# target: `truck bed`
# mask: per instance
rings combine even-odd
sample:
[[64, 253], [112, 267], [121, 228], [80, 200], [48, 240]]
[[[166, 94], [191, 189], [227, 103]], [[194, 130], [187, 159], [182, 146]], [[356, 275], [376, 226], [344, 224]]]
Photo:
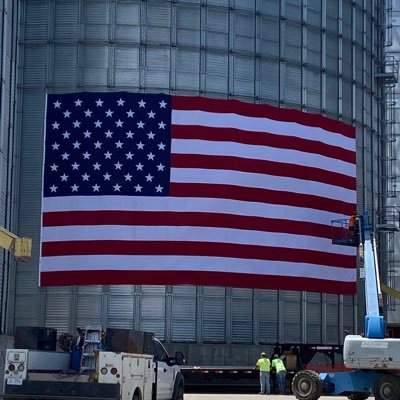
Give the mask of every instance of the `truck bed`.
[[61, 399], [66, 400], [87, 400], [91, 399], [112, 400], [120, 400], [120, 384], [112, 384], [89, 382], [89, 375], [69, 374], [33, 373], [29, 373], [28, 380], [23, 381], [21, 385], [14, 385], [5, 383], [4, 392], [2, 398], [6, 400], [18, 399], [53, 400]]

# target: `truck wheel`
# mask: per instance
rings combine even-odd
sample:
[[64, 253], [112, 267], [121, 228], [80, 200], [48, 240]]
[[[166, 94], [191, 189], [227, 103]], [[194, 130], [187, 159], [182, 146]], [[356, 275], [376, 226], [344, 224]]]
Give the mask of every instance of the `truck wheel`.
[[350, 395], [349, 394], [348, 399], [351, 400], [367, 400], [370, 395], [370, 393], [362, 392], [357, 392]]
[[394, 375], [385, 374], [378, 378], [375, 383], [373, 392], [376, 400], [396, 400], [400, 399], [400, 384], [398, 379]]
[[177, 390], [176, 395], [173, 400], [184, 400], [184, 389], [182, 385], [180, 385]]
[[322, 395], [323, 391], [323, 386], [318, 374], [316, 372], [309, 370], [304, 370], [297, 372], [292, 381], [292, 391], [298, 400], [316, 400]]

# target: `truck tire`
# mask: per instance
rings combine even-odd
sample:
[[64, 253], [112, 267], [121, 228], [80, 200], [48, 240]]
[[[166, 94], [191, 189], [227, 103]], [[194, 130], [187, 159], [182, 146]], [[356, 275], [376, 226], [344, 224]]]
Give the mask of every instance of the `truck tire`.
[[374, 385], [373, 392], [376, 400], [400, 400], [400, 385], [399, 380], [395, 376], [388, 374], [384, 374], [378, 378]]
[[367, 400], [371, 393], [361, 392], [357, 392], [348, 396], [348, 399], [351, 400]]
[[316, 372], [309, 370], [303, 370], [296, 373], [292, 381], [292, 391], [296, 398], [300, 400], [316, 400], [322, 395], [323, 391], [323, 386], [318, 374]]
[[173, 400], [184, 400], [184, 389], [183, 385], [180, 385], [177, 390], [176, 393], [175, 398], [174, 396]]

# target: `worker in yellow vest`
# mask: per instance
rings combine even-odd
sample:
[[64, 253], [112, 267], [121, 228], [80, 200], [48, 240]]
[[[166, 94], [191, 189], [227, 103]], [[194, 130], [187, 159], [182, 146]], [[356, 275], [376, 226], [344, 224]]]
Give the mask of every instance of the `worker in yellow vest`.
[[262, 352], [261, 354], [261, 358], [257, 361], [255, 368], [260, 371], [260, 395], [269, 395], [270, 393], [270, 371], [271, 365], [270, 361], [267, 357], [266, 353]]
[[279, 358], [278, 354], [275, 354], [272, 361], [271, 366], [276, 371], [276, 375], [279, 387], [280, 394], [285, 394], [286, 380], [286, 369], [283, 361]]

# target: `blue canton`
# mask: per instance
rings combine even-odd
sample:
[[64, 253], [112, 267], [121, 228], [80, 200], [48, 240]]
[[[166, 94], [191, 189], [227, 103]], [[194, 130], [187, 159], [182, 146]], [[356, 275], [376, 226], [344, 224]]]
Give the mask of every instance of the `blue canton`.
[[171, 96], [136, 93], [94, 93], [58, 94], [48, 95], [47, 104], [44, 174], [44, 197], [73, 196], [125, 195], [146, 196], [169, 196], [171, 137]]

